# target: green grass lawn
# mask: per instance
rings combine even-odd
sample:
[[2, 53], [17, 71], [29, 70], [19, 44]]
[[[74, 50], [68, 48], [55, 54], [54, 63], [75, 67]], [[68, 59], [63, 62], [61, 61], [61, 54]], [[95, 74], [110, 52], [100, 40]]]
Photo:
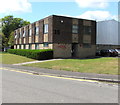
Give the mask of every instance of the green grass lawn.
[[118, 74], [118, 58], [114, 58], [107, 57], [105, 58], [88, 59], [67, 59], [55, 61], [49, 61], [40, 63], [32, 64], [23, 65], [26, 66], [37, 67], [41, 68], [45, 68], [59, 70], [63, 70], [76, 72], [89, 73], [107, 74]]
[[12, 54], [6, 53], [0, 53], [0, 63], [5, 64], [13, 64], [27, 62], [32, 61], [36, 61], [33, 59], [27, 58], [25, 57]]
[[[88, 59], [67, 59], [54, 61], [50, 61], [38, 63], [24, 65], [24, 66], [28, 66], [41, 68], [45, 68], [59, 70], [63, 70], [76, 72], [89, 73], [107, 74], [118, 74], [118, 58], [106, 57], [104, 58]], [[27, 62], [32, 61], [36, 61], [33, 59], [27, 58], [22, 56], [6, 53], [0, 53], [0, 60], [1, 58], [0, 62], [4, 64], [13, 64]], [[120, 73], [119, 74], [120, 76]]]

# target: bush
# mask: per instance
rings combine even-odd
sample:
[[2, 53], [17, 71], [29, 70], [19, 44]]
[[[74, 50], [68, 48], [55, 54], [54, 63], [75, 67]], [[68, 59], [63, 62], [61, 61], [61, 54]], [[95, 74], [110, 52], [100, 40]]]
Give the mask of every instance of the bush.
[[8, 51], [9, 53], [18, 55], [25, 56], [29, 58], [40, 60], [51, 59], [53, 58], [53, 50], [51, 49], [45, 49], [37, 50], [23, 49], [9, 49]]

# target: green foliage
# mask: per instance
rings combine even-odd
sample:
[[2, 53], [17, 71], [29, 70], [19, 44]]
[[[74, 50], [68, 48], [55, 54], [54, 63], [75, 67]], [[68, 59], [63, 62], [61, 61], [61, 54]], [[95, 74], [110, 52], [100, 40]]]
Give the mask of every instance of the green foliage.
[[3, 47], [9, 45], [7, 43], [7, 39], [4, 34], [0, 32], [0, 49], [5, 48]]
[[[23, 65], [26, 66], [41, 68], [45, 68], [57, 70], [62, 70], [75, 72], [88, 73], [104, 74], [111, 74], [118, 75], [118, 72], [119, 74], [120, 76], [120, 71], [119, 73], [118, 70], [118, 58], [114, 57], [116, 58], [110, 57], [104, 57], [104, 58], [88, 59], [67, 59], [52, 61], [51, 61], [36, 63]], [[120, 61], [120, 58], [119, 59]]]
[[9, 53], [2, 52], [1, 54], [0, 52], [0, 56], [2, 60], [0, 63], [5, 64], [14, 64], [26, 62], [35, 61], [34, 59], [28, 58], [26, 57], [13, 54], [9, 54]]
[[53, 58], [53, 50], [49, 49], [36, 50], [22, 49], [9, 49], [8, 51], [9, 53], [18, 55], [25, 56], [29, 58], [40, 60], [51, 59]]
[[9, 37], [8, 45], [11, 46], [15, 45], [14, 44], [14, 32], [11, 32], [10, 36]]
[[[17, 29], [22, 27], [23, 26], [30, 24], [31, 23], [20, 18], [14, 18], [13, 16], [9, 15], [10, 16], [5, 16], [5, 17], [1, 19], [2, 23], [2, 32], [5, 36], [6, 39], [7, 37], [7, 44], [9, 40], [9, 38], [12, 38], [10, 36], [10, 35], [13, 31]], [[11, 44], [12, 44], [12, 43], [11, 42]], [[11, 39], [10, 39], [10, 40], [11, 40]]]

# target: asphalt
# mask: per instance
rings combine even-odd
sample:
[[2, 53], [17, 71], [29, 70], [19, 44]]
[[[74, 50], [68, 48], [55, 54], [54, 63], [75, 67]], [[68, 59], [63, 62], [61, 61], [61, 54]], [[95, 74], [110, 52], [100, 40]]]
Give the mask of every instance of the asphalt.
[[37, 75], [41, 74], [40, 75], [44, 74], [57, 76], [62, 77], [72, 78], [81, 79], [94, 80], [98, 81], [107, 82], [120, 83], [120, 79], [119, 81], [120, 75], [119, 76], [117, 75], [101, 74], [89, 73], [84, 73], [76, 72], [68, 71], [60, 70], [46, 69], [42, 68], [30, 67], [18, 65], [3, 64], [1, 66], [5, 68], [17, 69], [17, 70], [21, 71], [32, 72], [32, 73]]
[[[65, 78], [64, 77], [56, 78], [58, 77], [54, 78], [52, 76], [34, 75], [30, 73], [24, 72], [14, 72], [10, 70], [2, 69], [2, 102], [5, 103], [16, 103], [15, 105], [17, 105], [17, 103], [36, 103], [40, 104], [38, 103], [57, 103], [56, 105], [60, 105], [58, 103], [71, 103], [71, 105], [75, 105], [72, 103], [96, 103], [95, 105], [99, 105], [97, 103], [101, 103], [100, 105], [104, 105], [102, 103], [118, 103], [119, 99], [118, 98], [118, 85], [116, 84], [110, 84], [98, 82], [93, 82], [81, 80]], [[78, 104], [81, 105], [85, 105], [83, 104]], [[117, 104], [113, 104], [114, 105], [119, 105]], [[111, 104], [107, 104], [107, 105], [111, 105]]]

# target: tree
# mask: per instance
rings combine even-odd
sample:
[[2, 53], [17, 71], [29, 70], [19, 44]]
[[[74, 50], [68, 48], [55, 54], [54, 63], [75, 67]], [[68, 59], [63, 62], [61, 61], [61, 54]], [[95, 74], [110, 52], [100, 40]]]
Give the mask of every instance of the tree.
[[11, 32], [10, 36], [9, 37], [8, 44], [10, 47], [14, 45], [14, 32]]
[[[1, 19], [2, 23], [2, 33], [6, 36], [4, 37], [8, 39], [6, 40], [8, 44], [8, 41], [12, 40], [13, 37], [13, 33], [11, 37], [10, 34], [13, 32], [15, 32], [13, 31], [24, 26], [29, 24], [31, 23], [20, 18], [14, 18], [13, 16], [9, 15], [10, 16], [5, 16], [5, 17]], [[12, 42], [14, 41], [10, 41]], [[11, 45], [13, 45], [12, 43]], [[10, 38], [10, 39], [9, 40], [9, 38]]]
[[0, 33], [0, 50], [1, 50], [6, 46], [8, 46], [7, 42], [7, 38], [5, 38], [5, 36], [1, 31]]

